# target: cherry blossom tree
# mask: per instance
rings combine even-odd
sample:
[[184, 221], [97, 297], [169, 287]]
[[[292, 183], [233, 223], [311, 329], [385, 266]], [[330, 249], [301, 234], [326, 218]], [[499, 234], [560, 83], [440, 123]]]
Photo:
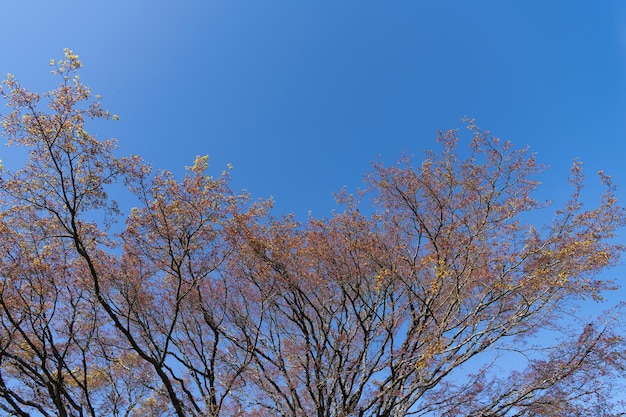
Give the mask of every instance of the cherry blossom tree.
[[[575, 319], [578, 303], [597, 302], [617, 286], [599, 274], [617, 263], [623, 249], [614, 236], [626, 222], [626, 214], [615, 198], [615, 186], [607, 174], [598, 173], [605, 190], [595, 208], [583, 208], [583, 164], [574, 162], [570, 175], [571, 197], [547, 223], [540, 223], [551, 208], [534, 198], [543, 169], [530, 152], [493, 137], [468, 120], [469, 141], [454, 130], [439, 135], [440, 152], [429, 152], [416, 164], [407, 156], [394, 165], [375, 164], [362, 191], [337, 195], [343, 209], [326, 218], [297, 222], [293, 216], [274, 216], [270, 201], [256, 200], [230, 189], [227, 171], [215, 178], [209, 175], [208, 157], [198, 156], [180, 179], [169, 171], [154, 170], [137, 156], [118, 157], [114, 140], [100, 140], [85, 130], [92, 119], [116, 119], [78, 78], [81, 61], [68, 49], [63, 60], [50, 62], [60, 86], [46, 93], [31, 92], [8, 75], [0, 93], [9, 110], [2, 114], [3, 134], [9, 144], [24, 147], [29, 154], [21, 170], [0, 172], [0, 409], [13, 416], [369, 416], [612, 416], [624, 414], [624, 337], [619, 310], [612, 310], [596, 320]], [[135, 208], [124, 214], [110, 194], [113, 184], [125, 184]], [[519, 366], [502, 366], [512, 356]]]

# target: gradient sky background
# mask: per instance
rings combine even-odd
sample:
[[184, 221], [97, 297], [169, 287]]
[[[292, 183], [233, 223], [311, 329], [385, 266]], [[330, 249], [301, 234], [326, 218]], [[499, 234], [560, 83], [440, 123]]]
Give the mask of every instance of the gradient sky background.
[[10, 72], [31, 89], [52, 89], [57, 83], [49, 73], [48, 60], [62, 57], [63, 47], [73, 49], [85, 64], [80, 78], [103, 98], [103, 104], [122, 119], [91, 131], [101, 137], [118, 137], [121, 154], [138, 153], [156, 167], [181, 173], [197, 154], [210, 154], [213, 171], [218, 174], [231, 162], [234, 189], [246, 188], [256, 198], [274, 196], [277, 212], [293, 212], [303, 221], [310, 209], [314, 217], [328, 216], [335, 206], [332, 194], [344, 186], [353, 191], [378, 155], [385, 162], [393, 162], [405, 151], [420, 158], [422, 150], [436, 148], [437, 131], [463, 127], [462, 116], [475, 118], [479, 126], [520, 146], [529, 145], [550, 168], [542, 178], [544, 195], [560, 203], [566, 198], [568, 169], [575, 157], [584, 161], [591, 191], [599, 184], [593, 173], [602, 168], [621, 186], [618, 196], [626, 203], [626, 1], [408, 1], [386, 2], [360, 1], [131, 1], [4, 1], [0, 26], [0, 74]]

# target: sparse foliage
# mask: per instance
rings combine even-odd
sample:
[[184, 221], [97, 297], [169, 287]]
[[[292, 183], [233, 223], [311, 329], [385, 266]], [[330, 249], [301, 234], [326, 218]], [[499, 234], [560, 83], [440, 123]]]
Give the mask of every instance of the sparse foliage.
[[[548, 205], [533, 198], [542, 169], [529, 152], [490, 136], [468, 121], [472, 137], [466, 149], [456, 130], [440, 134], [441, 153], [428, 152], [416, 167], [408, 156], [393, 166], [375, 164], [362, 193], [337, 197], [346, 209], [328, 218], [299, 223], [291, 216], [273, 217], [270, 201], [254, 201], [229, 189], [228, 173], [210, 178], [207, 157], [197, 157], [182, 179], [167, 171], [155, 172], [138, 157], [118, 158], [114, 140], [98, 140], [84, 129], [90, 119], [118, 119], [106, 111], [76, 76], [82, 64], [68, 49], [63, 60], [50, 62], [61, 85], [46, 94], [33, 93], [8, 76], [0, 93], [10, 110], [2, 116], [3, 133], [9, 144], [25, 147], [29, 153], [23, 168], [13, 172], [1, 168], [0, 187], [0, 410], [12, 416], [316, 416], [320, 417], [481, 416], [623, 416], [625, 348], [617, 311], [590, 323], [565, 319], [577, 302], [598, 301], [615, 285], [597, 275], [616, 263], [623, 248], [615, 242], [615, 234], [626, 222], [625, 210], [617, 204], [611, 178], [600, 172], [605, 191], [595, 209], [582, 208], [582, 164], [574, 163], [570, 177], [572, 197], [546, 226], [531, 225]], [[125, 183], [136, 206], [125, 216], [107, 193], [111, 184]], [[502, 356], [514, 357], [517, 364], [501, 372]]]

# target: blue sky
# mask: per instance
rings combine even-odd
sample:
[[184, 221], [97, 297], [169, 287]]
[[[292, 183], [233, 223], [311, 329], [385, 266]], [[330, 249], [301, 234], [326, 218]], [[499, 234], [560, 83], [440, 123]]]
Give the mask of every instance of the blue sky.
[[377, 155], [391, 163], [405, 151], [419, 157], [423, 149], [436, 147], [436, 131], [464, 127], [460, 120], [465, 115], [475, 118], [478, 125], [520, 146], [528, 145], [550, 169], [543, 178], [548, 194], [561, 189], [572, 158], [582, 158], [589, 174], [603, 168], [623, 185], [620, 194], [626, 202], [626, 171], [623, 167], [626, 144], [626, 3], [618, 1], [443, 1], [439, 2], [305, 1], [109, 1], [105, 2], [24, 0], [4, 4], [0, 32], [0, 73], [12, 72], [25, 84], [37, 89], [55, 86], [46, 63], [52, 58], [60, 58], [64, 47], [74, 49], [84, 63], [81, 79], [104, 97], [104, 104], [122, 118], [120, 122], [96, 129], [95, 134], [119, 138], [122, 154], [138, 153], [157, 167], [178, 172], [198, 154], [209, 154], [216, 173], [232, 162], [234, 187], [247, 189], [256, 197], [274, 196], [278, 211], [325, 216], [334, 207], [332, 193], [344, 186], [354, 190]]
[[120, 154], [138, 153], [153, 165], [179, 173], [199, 154], [210, 154], [215, 174], [231, 162], [234, 189], [247, 188], [255, 198], [274, 196], [277, 212], [293, 212], [303, 220], [311, 209], [313, 216], [327, 216], [334, 207], [332, 194], [344, 186], [355, 190], [373, 160], [395, 161], [404, 151], [420, 157], [423, 149], [436, 148], [437, 131], [463, 127], [462, 116], [475, 117], [478, 125], [520, 146], [529, 146], [550, 169], [543, 177], [545, 195], [558, 201], [565, 199], [567, 170], [575, 157], [584, 161], [591, 189], [598, 184], [592, 173], [602, 168], [622, 185], [618, 196], [626, 203], [626, 3], [621, 1], [408, 1], [386, 2], [360, 1], [109, 1], [105, 2], [24, 0], [4, 3], [0, 28], [0, 73], [12, 72], [22, 83], [35, 89], [52, 88], [57, 82], [49, 75], [48, 60], [61, 57], [65, 46], [74, 50], [85, 64], [80, 76], [121, 120], [98, 127], [92, 134], [120, 139]]

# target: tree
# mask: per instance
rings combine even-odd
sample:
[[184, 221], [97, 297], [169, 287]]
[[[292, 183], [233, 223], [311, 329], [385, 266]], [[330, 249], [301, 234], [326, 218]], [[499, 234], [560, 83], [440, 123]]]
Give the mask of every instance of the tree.
[[[10, 415], [113, 416], [410, 416], [542, 416], [615, 415], [624, 410], [617, 393], [624, 385], [624, 340], [617, 311], [593, 323], [564, 320], [577, 301], [599, 300], [614, 284], [596, 276], [616, 263], [623, 248], [614, 241], [616, 231], [626, 223], [626, 212], [616, 202], [610, 176], [599, 174], [606, 190], [596, 209], [584, 210], [581, 201], [583, 178], [581, 163], [574, 163], [571, 175], [572, 197], [549, 224], [534, 228], [530, 222], [545, 205], [532, 198], [542, 169], [527, 150], [519, 150], [468, 123], [473, 138], [465, 151], [455, 130], [440, 135], [441, 153], [428, 153], [416, 168], [408, 157], [389, 167], [377, 163], [367, 178], [367, 188], [357, 195], [339, 194], [344, 211], [300, 225], [292, 216], [274, 217], [270, 201], [255, 201], [230, 189], [227, 172], [216, 178], [208, 176], [208, 157], [197, 157], [183, 178], [152, 169], [138, 157], [117, 158], [114, 141], [97, 139], [84, 130], [89, 119], [113, 118], [75, 75], [82, 64], [68, 49], [63, 60], [51, 62], [62, 82], [56, 89], [41, 95], [27, 90], [9, 75], [1, 95], [11, 111], [1, 117], [7, 142], [27, 147], [30, 156], [17, 172], [2, 171], [0, 178], [0, 408]], [[126, 183], [137, 206], [125, 217], [107, 193], [113, 183]], [[499, 355], [507, 353], [524, 363], [504, 376], [497, 369]], [[548, 332], [561, 336], [552, 343], [535, 341], [534, 336]]]

